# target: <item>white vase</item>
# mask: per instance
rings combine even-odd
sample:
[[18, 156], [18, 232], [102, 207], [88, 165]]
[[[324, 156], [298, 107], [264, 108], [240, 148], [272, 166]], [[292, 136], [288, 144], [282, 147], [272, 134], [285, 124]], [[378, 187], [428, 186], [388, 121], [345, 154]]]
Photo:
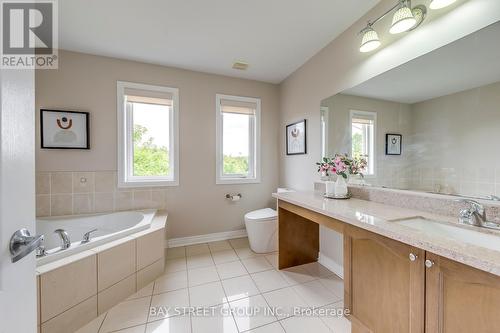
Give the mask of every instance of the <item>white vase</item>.
[[330, 178], [328, 174], [328, 172], [324, 171], [322, 171], [321, 174], [320, 178], [322, 181], [326, 181], [330, 180]]
[[338, 175], [337, 179], [335, 183], [335, 195], [338, 196], [345, 196], [348, 194], [348, 190], [347, 183], [345, 178], [339, 175]]
[[325, 191], [327, 195], [335, 195], [335, 182], [331, 181], [325, 181]]

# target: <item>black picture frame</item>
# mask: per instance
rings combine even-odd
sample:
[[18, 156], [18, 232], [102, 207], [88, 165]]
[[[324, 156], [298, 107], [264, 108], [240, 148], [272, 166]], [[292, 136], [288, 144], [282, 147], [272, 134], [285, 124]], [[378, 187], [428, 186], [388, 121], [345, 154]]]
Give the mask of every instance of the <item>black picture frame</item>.
[[[307, 154], [307, 119], [304, 119], [299, 121], [286, 125], [286, 132], [285, 130], [286, 136], [286, 155], [302, 155]], [[303, 123], [304, 131], [304, 138], [303, 147], [304, 147], [303, 151], [295, 152], [290, 152], [289, 139], [288, 132], [289, 134], [289, 127], [294, 126], [300, 124]]]
[[[89, 150], [90, 148], [90, 112], [76, 111], [62, 110], [42, 108], [40, 110], [40, 141], [41, 149], [56, 149]], [[81, 114], [85, 115], [86, 139], [86, 143], [85, 147], [70, 147], [46, 146], [44, 139], [44, 127], [43, 116], [44, 112], [55, 112], [77, 114]]]
[[[386, 144], [385, 151], [386, 155], [393, 156], [398, 156], [402, 154], [402, 135], [400, 134], [387, 133], [386, 136]], [[399, 138], [399, 153], [391, 152], [389, 150], [389, 140], [392, 140], [391, 137], [395, 137]]]

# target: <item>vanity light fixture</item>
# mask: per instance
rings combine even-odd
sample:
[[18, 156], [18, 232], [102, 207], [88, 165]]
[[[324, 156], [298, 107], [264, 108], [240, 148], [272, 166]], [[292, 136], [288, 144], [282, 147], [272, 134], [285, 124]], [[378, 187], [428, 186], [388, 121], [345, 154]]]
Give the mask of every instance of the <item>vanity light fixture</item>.
[[[389, 32], [392, 34], [397, 34], [413, 30], [420, 26], [423, 21], [425, 20], [427, 12], [427, 7], [423, 5], [419, 5], [412, 8], [411, 4], [411, 0], [398, 0], [398, 2], [391, 8], [373, 21], [368, 21], [367, 26], [359, 33], [362, 37], [360, 49], [360, 52], [364, 53], [372, 51], [378, 48], [381, 44], [379, 37], [373, 26], [389, 14], [395, 11], [392, 18], [392, 24]], [[431, 0], [434, 2], [436, 1], [441, 3], [444, 2], [457, 1], [455, 0]]]
[[400, 6], [394, 14], [393, 16], [392, 23], [391, 27], [389, 31], [392, 34], [397, 34], [408, 31], [415, 26], [417, 22], [409, 6], [409, 4], [404, 1], [400, 2]]
[[360, 32], [363, 35], [361, 44], [360, 48], [360, 52], [366, 53], [374, 50], [378, 48], [381, 44], [380, 40], [376, 31], [372, 28], [370, 24]]
[[429, 6], [429, 8], [434, 10], [444, 8], [454, 3], [457, 0], [432, 0]]

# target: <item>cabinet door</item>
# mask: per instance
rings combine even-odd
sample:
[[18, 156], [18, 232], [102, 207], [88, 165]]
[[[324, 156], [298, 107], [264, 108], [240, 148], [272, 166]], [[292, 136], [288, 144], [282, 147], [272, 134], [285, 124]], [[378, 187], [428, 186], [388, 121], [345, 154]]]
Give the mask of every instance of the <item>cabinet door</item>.
[[427, 252], [426, 257], [430, 262], [426, 272], [426, 333], [500, 333], [500, 277], [493, 275]]
[[[344, 242], [345, 305], [351, 312], [352, 333], [370, 332], [377, 333], [422, 333], [424, 329], [424, 302], [425, 272], [424, 265], [425, 255], [424, 251], [358, 228], [350, 227], [345, 229]], [[410, 254], [415, 256], [410, 259]]]

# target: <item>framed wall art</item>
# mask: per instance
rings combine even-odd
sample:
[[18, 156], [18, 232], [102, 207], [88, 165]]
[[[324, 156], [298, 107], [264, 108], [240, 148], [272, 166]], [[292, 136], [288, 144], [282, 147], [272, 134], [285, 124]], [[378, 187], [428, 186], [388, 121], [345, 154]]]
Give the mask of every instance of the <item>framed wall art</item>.
[[306, 119], [290, 124], [286, 126], [286, 155], [293, 155], [306, 154], [307, 150]]
[[402, 151], [402, 135], [398, 134], [386, 134], [386, 155], [401, 155]]
[[60, 110], [40, 109], [40, 116], [41, 149], [90, 149], [89, 136], [89, 112], [67, 111]]

